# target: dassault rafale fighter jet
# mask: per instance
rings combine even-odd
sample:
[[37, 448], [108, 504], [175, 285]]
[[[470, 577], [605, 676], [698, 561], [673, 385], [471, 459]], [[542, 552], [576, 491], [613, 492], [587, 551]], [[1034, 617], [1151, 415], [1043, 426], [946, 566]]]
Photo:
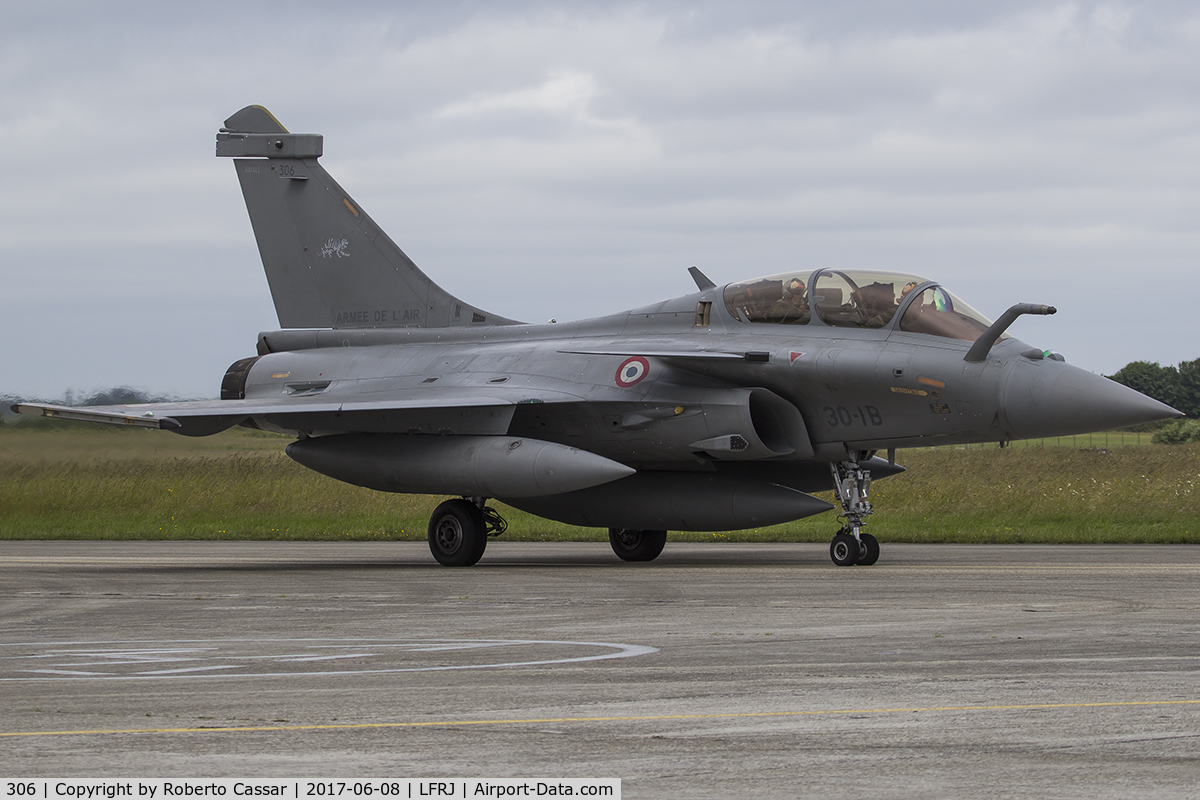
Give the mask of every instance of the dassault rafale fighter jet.
[[871, 565], [880, 557], [879, 542], [864, 529], [871, 479], [897, 474], [897, 448], [990, 442], [1101, 431], [1180, 415], [1173, 409], [1006, 334], [1020, 315], [1056, 313], [1046, 305], [1014, 304], [993, 323], [935, 281], [913, 275], [833, 268], [789, 272], [719, 286], [691, 267], [697, 292], [609, 316], [562, 324], [524, 324], [467, 303], [432, 282], [318, 163], [324, 147], [321, 135], [289, 133], [264, 107], [250, 106], [231, 116], [217, 135], [216, 155], [233, 158], [282, 329], [258, 335], [257, 355], [235, 362], [223, 377], [220, 400], [82, 408], [27, 404], [13, 406], [19, 413], [165, 429], [189, 436], [207, 436], [236, 425], [291, 434], [288, 456], [334, 479], [382, 491], [458, 496], [436, 507], [427, 536], [434, 557], [445, 566], [472, 566], [506, 525], [488, 499], [568, 524], [607, 527], [614, 552], [626, 561], [649, 561], [661, 554], [668, 530], [715, 531], [763, 526], [795, 520], [835, 508], [808, 493], [833, 489], [844, 522], [829, 548], [835, 565]]

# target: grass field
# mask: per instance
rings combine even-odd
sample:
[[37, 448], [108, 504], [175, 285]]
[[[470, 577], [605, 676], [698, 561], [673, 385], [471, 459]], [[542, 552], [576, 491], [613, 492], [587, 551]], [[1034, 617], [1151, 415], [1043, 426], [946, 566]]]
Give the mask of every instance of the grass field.
[[[240, 429], [197, 440], [162, 432], [81, 425], [49, 427], [0, 426], [0, 539], [197, 539], [380, 540], [425, 539], [428, 515], [443, 497], [383, 494], [343, 484], [299, 467], [282, 452], [289, 438]], [[1200, 444], [1149, 445], [1149, 434], [1126, 434], [1112, 433], [1028, 443], [999, 450], [995, 445], [900, 451], [898, 459], [910, 472], [873, 484], [872, 500], [877, 510], [868, 528], [884, 542], [1200, 542]], [[756, 530], [721, 533], [672, 533], [672, 539], [698, 541], [828, 541], [838, 524], [832, 512], [794, 523]], [[607, 532], [550, 522], [498, 505], [510, 525], [506, 540], [605, 540]]]

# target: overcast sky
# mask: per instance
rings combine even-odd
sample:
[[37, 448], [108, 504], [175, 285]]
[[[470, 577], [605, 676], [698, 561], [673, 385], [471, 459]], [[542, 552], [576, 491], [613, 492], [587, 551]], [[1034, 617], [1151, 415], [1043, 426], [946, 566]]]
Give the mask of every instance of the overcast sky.
[[0, 11], [0, 393], [42, 397], [123, 384], [184, 397], [215, 397], [226, 366], [254, 352], [256, 333], [279, 327], [231, 162], [214, 156], [214, 136], [224, 119], [248, 103], [264, 104], [292, 131], [325, 134], [324, 165], [426, 273], [444, 288], [497, 314], [532, 321], [577, 319], [614, 312], [694, 291], [687, 267], [695, 264], [719, 284], [769, 273], [826, 266], [907, 271], [937, 279], [993, 319], [1015, 301], [1054, 304], [1059, 315], [1019, 319], [1011, 332], [1089, 370], [1109, 374], [1135, 358], [1171, 364], [1200, 357], [1200, 269], [1200, 12], [1194, 2], [930, 2], [548, 3], [97, 3], [4, 3]]

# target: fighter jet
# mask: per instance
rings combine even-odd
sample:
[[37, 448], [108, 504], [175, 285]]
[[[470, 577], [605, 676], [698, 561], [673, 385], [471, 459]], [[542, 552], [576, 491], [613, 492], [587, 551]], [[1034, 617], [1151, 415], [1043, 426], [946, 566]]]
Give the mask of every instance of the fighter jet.
[[338, 480], [386, 492], [450, 495], [429, 520], [428, 539], [433, 558], [445, 566], [472, 566], [507, 525], [488, 502], [493, 499], [542, 517], [575, 525], [607, 528], [614, 553], [626, 561], [651, 561], [662, 552], [668, 531], [719, 531], [781, 524], [836, 508], [810, 493], [833, 490], [842, 523], [829, 548], [836, 566], [873, 565], [881, 555], [878, 540], [864, 529], [872, 480], [898, 474], [895, 450], [1086, 433], [1179, 416], [1177, 410], [1063, 361], [1062, 355], [1028, 345], [1006, 332], [1019, 316], [1055, 314], [1049, 305], [1015, 304], [993, 323], [935, 280], [891, 272], [829, 268], [803, 269], [718, 286], [693, 266], [696, 292], [609, 316], [559, 324], [525, 324], [477, 307], [445, 291], [422, 272], [321, 165], [323, 136], [291, 133], [262, 106], [248, 106], [230, 117], [217, 135], [216, 156], [233, 158], [281, 327], [258, 335], [256, 354], [232, 364], [221, 381], [220, 400], [81, 408], [33, 404], [14, 405], [18, 413], [161, 429], [201, 437], [238, 425], [296, 436], [285, 451], [300, 464]]

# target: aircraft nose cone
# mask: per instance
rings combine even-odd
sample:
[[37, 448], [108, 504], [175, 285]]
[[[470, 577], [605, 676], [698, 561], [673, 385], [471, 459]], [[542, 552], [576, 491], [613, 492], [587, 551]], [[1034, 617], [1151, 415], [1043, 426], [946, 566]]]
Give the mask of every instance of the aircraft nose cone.
[[1045, 362], [1038, 364], [1018, 362], [1006, 381], [1004, 392], [1004, 409], [1012, 436], [1017, 439], [1068, 435], [1117, 429], [1158, 420], [1183, 416], [1180, 411], [1113, 381], [1061, 362]]

